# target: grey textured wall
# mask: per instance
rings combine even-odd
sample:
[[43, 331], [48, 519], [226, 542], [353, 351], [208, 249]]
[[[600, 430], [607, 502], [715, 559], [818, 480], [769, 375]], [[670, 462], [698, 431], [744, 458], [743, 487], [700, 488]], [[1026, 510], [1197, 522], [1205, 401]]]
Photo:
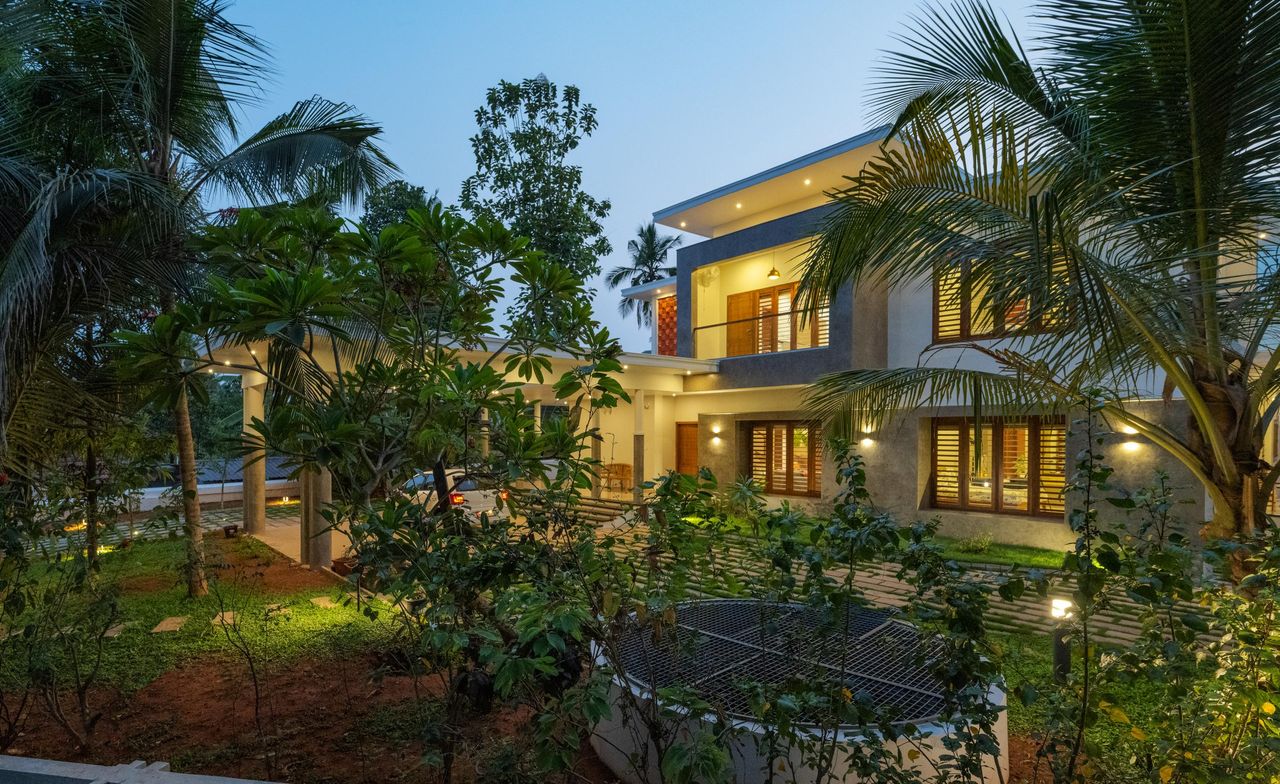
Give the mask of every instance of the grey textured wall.
[[[899, 515], [902, 523], [917, 518], [940, 518], [940, 533], [961, 538], [989, 532], [996, 541], [1057, 549], [1076, 539], [1064, 519], [930, 508], [930, 416], [966, 416], [972, 411], [964, 407], [949, 407], [903, 415], [874, 435], [874, 444], [861, 450], [866, 460], [869, 489], [876, 504]], [[1115, 469], [1111, 483], [1114, 488], [1140, 489], [1153, 484], [1157, 468], [1169, 473], [1172, 486], [1178, 487], [1176, 513], [1187, 533], [1195, 538], [1204, 515], [1203, 491], [1193, 475], [1163, 451], [1138, 436], [1110, 435], [1104, 448], [1107, 463]], [[1154, 417], [1178, 433], [1185, 429], [1183, 405], [1143, 402], [1134, 404], [1134, 409], [1146, 417]], [[1138, 518], [1103, 501], [1098, 506], [1100, 519], [1107, 525], [1137, 527]], [[1085, 436], [1073, 431], [1067, 445], [1067, 474], [1070, 478], [1077, 454], [1087, 445]], [[1132, 452], [1121, 446], [1127, 440], [1139, 444]], [[1067, 508], [1078, 502], [1068, 497]]]

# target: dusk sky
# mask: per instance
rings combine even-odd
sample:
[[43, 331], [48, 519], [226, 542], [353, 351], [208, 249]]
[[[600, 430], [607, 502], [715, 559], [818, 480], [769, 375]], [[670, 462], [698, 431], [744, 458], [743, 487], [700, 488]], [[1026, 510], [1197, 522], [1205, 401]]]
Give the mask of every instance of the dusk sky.
[[[385, 128], [382, 144], [409, 181], [456, 203], [461, 181], [475, 170], [469, 139], [475, 130], [474, 113], [489, 86], [543, 73], [556, 84], [575, 84], [598, 111], [599, 129], [576, 153], [587, 192], [612, 201], [613, 209], [604, 225], [615, 252], [601, 263], [605, 270], [626, 260], [626, 243], [653, 211], [856, 134], [875, 123], [863, 101], [883, 55], [920, 7], [914, 3], [852, 2], [649, 2], [645, 3], [505, 2], [432, 3], [331, 0], [255, 0], [234, 5], [227, 16], [249, 27], [269, 45], [277, 67], [261, 105], [250, 110], [244, 127], [250, 131], [300, 98], [314, 94], [351, 103]], [[617, 314], [617, 295], [597, 280], [596, 314], [630, 351], [648, 348], [648, 334]], [[1026, 0], [993, 0], [1026, 41], [1029, 10]]]

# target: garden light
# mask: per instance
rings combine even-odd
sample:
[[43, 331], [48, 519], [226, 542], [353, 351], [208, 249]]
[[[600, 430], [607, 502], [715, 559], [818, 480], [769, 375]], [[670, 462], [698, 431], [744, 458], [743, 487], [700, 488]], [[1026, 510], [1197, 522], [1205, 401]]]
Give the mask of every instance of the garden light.
[[1070, 673], [1071, 661], [1070, 632], [1068, 622], [1072, 615], [1072, 601], [1064, 598], [1052, 598], [1050, 605], [1050, 615], [1058, 622], [1052, 634], [1053, 642], [1053, 672], [1055, 681], [1059, 683], [1065, 683]]

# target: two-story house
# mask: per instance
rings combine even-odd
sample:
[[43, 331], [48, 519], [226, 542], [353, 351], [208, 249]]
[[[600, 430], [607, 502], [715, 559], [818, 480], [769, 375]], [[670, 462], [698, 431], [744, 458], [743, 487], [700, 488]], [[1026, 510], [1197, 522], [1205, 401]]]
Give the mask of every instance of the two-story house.
[[[655, 212], [656, 223], [706, 238], [678, 249], [675, 277], [624, 290], [623, 296], [652, 302], [654, 314], [651, 350], [623, 354], [620, 380], [632, 400], [601, 414], [592, 455], [603, 464], [604, 488], [616, 494], [640, 493], [639, 484], [669, 470], [691, 473], [707, 466], [724, 486], [744, 476], [756, 478], [773, 504], [784, 499], [819, 510], [836, 494], [835, 472], [819, 425], [805, 408], [805, 392], [818, 377], [838, 370], [928, 366], [992, 367], [990, 358], [965, 347], [976, 341], [996, 341], [1015, 311], [995, 317], [957, 293], [955, 279], [945, 276], [891, 289], [848, 287], [810, 313], [800, 312], [796, 301], [799, 263], [830, 205], [827, 194], [881, 153], [887, 128], [878, 128]], [[1059, 547], [1074, 539], [1065, 521], [1069, 504], [1063, 493], [1081, 437], [1070, 435], [1069, 413], [973, 421], [971, 407], [957, 405], [904, 412], [882, 427], [857, 434], [873, 500], [903, 520], [938, 517], [944, 534], [961, 537], [984, 533], [1006, 543]], [[1137, 489], [1151, 484], [1156, 468], [1165, 470], [1183, 497], [1177, 513], [1191, 524], [1205, 520], [1205, 493], [1188, 471], [1141, 437], [1120, 432], [1107, 447], [1117, 484]], [[264, 526], [265, 480], [262, 461], [245, 460], [246, 529], [254, 533]], [[1186, 422], [1180, 402], [1161, 400], [1158, 379], [1134, 405], [1178, 432]], [[524, 383], [538, 422], [569, 413], [550, 386]], [[263, 414], [263, 377], [249, 371], [242, 374], [246, 423]], [[213, 358], [215, 362], [252, 368], [246, 347], [224, 347]], [[553, 367], [567, 371], [573, 360], [552, 356]]]

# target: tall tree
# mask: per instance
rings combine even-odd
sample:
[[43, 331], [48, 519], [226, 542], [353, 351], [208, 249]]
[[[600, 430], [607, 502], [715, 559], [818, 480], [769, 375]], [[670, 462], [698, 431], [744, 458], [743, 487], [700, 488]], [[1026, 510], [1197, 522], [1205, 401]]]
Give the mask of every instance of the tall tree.
[[[988, 410], [1023, 412], [1041, 406], [1065, 407], [1101, 394], [1107, 418], [1132, 428], [1182, 463], [1202, 482], [1214, 506], [1208, 536], [1245, 534], [1265, 525], [1264, 506], [1280, 472], [1261, 458], [1264, 436], [1275, 420], [1280, 382], [1280, 352], [1276, 352], [1279, 277], [1258, 263], [1266, 254], [1262, 239], [1280, 217], [1280, 5], [1259, 0], [1195, 3], [1059, 0], [1041, 7], [1048, 34], [1032, 49], [1042, 54], [1034, 63], [985, 2], [975, 0], [924, 14], [905, 39], [910, 49], [891, 55], [875, 97], [877, 108], [894, 124], [882, 157], [865, 167], [842, 193], [807, 262], [804, 282], [809, 293], [833, 293], [848, 281], [913, 286], [937, 276], [953, 276], [980, 307], [1013, 324], [1000, 342], [972, 341], [940, 350], [974, 352], [994, 361], [995, 370], [920, 368], [849, 371], [821, 379], [811, 401], [832, 419], [852, 414], [874, 420], [919, 404], [964, 400]], [[1133, 398], [1163, 393], [1164, 399], [1185, 401], [1185, 427], [1170, 427], [1130, 405]]]
[[[610, 289], [643, 285], [674, 275], [677, 268], [666, 264], [669, 252], [680, 244], [682, 238], [672, 235], [659, 235], [653, 222], [638, 227], [636, 237], [628, 241], [627, 247], [631, 264], [617, 266], [607, 274], [606, 282]], [[639, 301], [624, 297], [619, 301], [619, 312], [624, 316], [636, 315], [637, 325], [650, 325], [652, 318], [652, 308], [649, 301]]]
[[584, 280], [599, 273], [599, 259], [613, 250], [599, 222], [611, 211], [610, 201], [595, 198], [582, 190], [582, 169], [567, 162], [568, 157], [597, 127], [595, 107], [581, 102], [578, 88], [569, 84], [562, 90], [542, 75], [516, 83], [503, 81], [486, 92], [485, 104], [476, 110], [477, 133], [471, 138], [477, 172], [462, 182], [461, 206], [473, 215], [506, 222], [514, 233], [528, 237], [532, 248], [543, 252]]
[[[133, 195], [146, 193], [165, 208], [143, 211], [124, 205], [109, 219], [132, 227], [131, 238], [112, 247], [122, 275], [151, 290], [165, 311], [200, 286], [197, 261], [187, 250], [188, 234], [204, 222], [202, 195], [211, 190], [251, 204], [266, 202], [307, 191], [339, 194], [352, 204], [364, 190], [382, 182], [394, 167], [372, 141], [381, 131], [347, 105], [312, 96], [240, 141], [237, 112], [261, 93], [260, 80], [270, 67], [260, 41], [224, 16], [225, 4], [216, 0], [104, 0], [96, 3], [26, 0], [6, 5], [0, 31], [0, 61], [5, 65], [5, 79], [23, 99], [22, 112], [3, 113], [19, 143], [3, 151], [12, 159], [0, 162], [0, 171], [17, 170], [51, 149], [36, 135], [53, 131], [78, 153], [77, 168], [67, 171], [63, 150], [44, 160], [52, 183], [70, 181]], [[80, 235], [65, 233], [67, 218], [58, 211], [67, 189], [37, 188], [38, 199], [16, 214], [8, 229], [3, 275], [18, 285], [6, 288], [0, 310], [0, 345], [27, 328], [31, 312], [45, 316], [48, 336], [66, 329], [50, 273], [51, 250], [93, 256]], [[189, 369], [174, 366], [172, 408], [178, 445], [185, 522], [190, 546], [189, 593], [205, 592], [193, 433], [187, 405]], [[6, 377], [27, 375], [42, 362], [40, 350], [4, 357]], [[111, 296], [98, 279], [78, 280], [88, 298]], [[20, 342], [38, 347], [44, 336], [25, 334]], [[101, 197], [89, 205], [101, 213]]]
[[403, 179], [395, 179], [373, 189], [364, 197], [364, 210], [360, 222], [363, 226], [375, 235], [387, 226], [404, 222], [410, 210], [425, 208], [429, 202], [437, 201], [435, 196], [428, 197], [423, 187], [410, 184]]

